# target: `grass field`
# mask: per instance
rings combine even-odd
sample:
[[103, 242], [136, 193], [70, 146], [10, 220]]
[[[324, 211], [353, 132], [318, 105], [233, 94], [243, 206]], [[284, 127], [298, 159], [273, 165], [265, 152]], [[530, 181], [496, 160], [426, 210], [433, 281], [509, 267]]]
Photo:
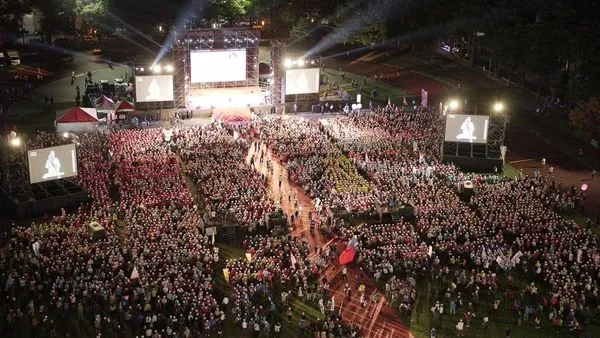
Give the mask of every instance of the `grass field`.
[[[328, 83], [334, 82], [339, 84], [340, 89], [346, 91], [354, 100], [360, 91], [361, 84], [363, 88], [362, 95], [362, 103], [364, 107], [368, 107], [369, 101], [373, 101], [373, 105], [378, 104], [383, 105], [387, 104], [388, 98], [395, 104], [402, 104], [403, 98], [408, 95], [400, 89], [387, 84], [383, 82], [370, 79], [369, 80], [366, 85], [363, 85], [363, 77], [358, 75], [346, 72], [343, 78], [336, 69], [328, 68], [324, 68], [323, 74], [327, 77]], [[373, 89], [377, 90], [377, 97], [372, 97], [371, 93]], [[355, 81], [358, 85], [352, 87], [352, 81]]]

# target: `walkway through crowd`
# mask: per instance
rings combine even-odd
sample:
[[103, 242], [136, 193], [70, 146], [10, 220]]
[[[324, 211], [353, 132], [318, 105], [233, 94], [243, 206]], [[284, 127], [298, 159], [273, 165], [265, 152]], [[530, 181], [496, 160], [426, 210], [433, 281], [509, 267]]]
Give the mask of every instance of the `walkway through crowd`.
[[[327, 278], [335, 303], [345, 322], [359, 324], [363, 329], [363, 336], [370, 337], [400, 338], [413, 337], [391, 305], [379, 291], [370, 277], [356, 266], [347, 266], [347, 281], [343, 275], [343, 268], [335, 259], [322, 273], [321, 278]], [[268, 178], [268, 187], [273, 199], [279, 202], [282, 208], [288, 217], [298, 211], [299, 217], [291, 226], [291, 231], [294, 236], [304, 239], [310, 244], [312, 250], [329, 246], [336, 246], [343, 250], [345, 243], [341, 243], [337, 238], [329, 240], [322, 235], [318, 228], [319, 221], [313, 200], [298, 186], [291, 182], [284, 164], [272, 154], [265, 144], [261, 143], [257, 146], [252, 143], [246, 158], [247, 163], [251, 164]], [[362, 283], [365, 288], [364, 297], [369, 299], [364, 308], [361, 304], [359, 289]], [[309, 212], [316, 221], [314, 234], [310, 230], [310, 225]], [[351, 297], [345, 297], [346, 284], [352, 289]], [[318, 255], [313, 253], [311, 257], [313, 261], [318, 259]], [[295, 201], [298, 202], [298, 210], [295, 207]]]

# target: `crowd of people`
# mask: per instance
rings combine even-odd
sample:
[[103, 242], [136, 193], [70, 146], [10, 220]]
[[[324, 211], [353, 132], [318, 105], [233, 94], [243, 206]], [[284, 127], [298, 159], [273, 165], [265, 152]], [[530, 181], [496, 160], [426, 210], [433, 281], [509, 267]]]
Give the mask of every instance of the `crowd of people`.
[[[464, 174], [452, 164], [441, 164], [438, 154], [442, 124], [435, 112], [388, 106], [360, 116], [331, 118], [323, 121], [287, 120], [240, 126], [213, 125], [175, 128], [170, 140], [161, 129], [127, 130], [108, 133], [96, 132], [73, 135], [36, 134], [28, 140], [31, 149], [76, 142], [80, 169], [76, 181], [94, 197], [94, 203], [82, 205], [73, 215], [66, 212], [29, 226], [13, 226], [8, 244], [0, 253], [0, 297], [4, 298], [2, 328], [13, 334], [25, 334], [16, 323], [28, 320], [38, 336], [51, 335], [73, 315], [89, 320], [97, 333], [114, 335], [128, 330], [139, 336], [158, 337], [222, 334], [229, 314], [238, 327], [256, 336], [281, 332], [291, 319], [290, 299], [299, 299], [318, 307], [323, 314], [319, 321], [300, 314], [300, 334], [340, 337], [360, 336], [357, 325], [343, 325], [329, 291], [329, 281], [320, 278], [322, 270], [336, 258], [329, 248], [312, 252], [306, 241], [290, 236], [276, 237], [254, 234], [244, 240], [245, 257], [224, 262], [232, 299], [216, 300], [213, 287], [220, 255], [213, 242], [200, 231], [205, 214], [212, 220], [229, 222], [251, 229], [268, 223], [268, 216], [280, 208], [268, 192], [269, 178], [255, 169], [257, 162], [270, 164], [268, 151], [284, 163], [291, 179], [314, 200], [319, 213], [372, 215], [383, 207], [411, 203], [417, 216], [414, 225], [403, 219], [393, 224], [371, 224], [342, 230], [342, 239], [357, 238], [357, 265], [379, 284], [396, 309], [405, 315], [413, 311], [418, 292], [417, 281], [428, 274], [443, 285], [430, 308], [435, 319], [448, 314], [460, 316], [461, 332], [480, 319], [484, 327], [501, 307], [512, 309], [518, 326], [524, 321], [577, 332], [585, 325], [583, 313], [600, 311], [599, 286], [600, 254], [592, 232], [560, 216], [559, 211], [575, 207], [584, 196], [580, 190], [565, 189], [548, 174], [511, 180], [490, 176]], [[475, 184], [474, 196], [468, 200], [461, 199], [461, 188], [467, 179]], [[90, 236], [89, 226], [95, 224], [104, 228], [104, 237]], [[526, 287], [514, 280], [519, 275], [527, 279]]]
[[[299, 314], [299, 336], [330, 337], [356, 337], [361, 329], [356, 325], [348, 325], [344, 324], [329, 293], [327, 281], [319, 280], [319, 273], [322, 266], [310, 257], [310, 245], [305, 241], [289, 235], [282, 237], [254, 236], [246, 238], [243, 244], [246, 254], [245, 258], [231, 259], [226, 262], [226, 280], [231, 285], [233, 299], [232, 314], [237, 325], [244, 330], [253, 331], [256, 337], [261, 331], [266, 336], [281, 334], [282, 327], [289, 326], [293, 319], [292, 302], [293, 298], [320, 308], [321, 316], [316, 318], [303, 312]], [[332, 258], [321, 254], [323, 260]]]
[[[70, 142], [77, 142], [80, 171], [76, 179], [95, 199], [94, 203], [82, 205], [73, 215], [66, 213], [29, 226], [15, 226], [11, 229], [10, 240], [0, 256], [1, 293], [6, 305], [3, 309], [3, 332], [19, 335], [26, 334], [21, 323], [27, 319], [34, 336], [56, 336], [58, 328], [70, 327], [66, 323], [74, 316], [90, 324], [96, 334], [119, 335], [129, 332], [135, 335], [151, 337], [190, 336], [217, 333], [221, 314], [220, 305], [212, 295], [215, 258], [213, 243], [197, 229], [201, 215], [193, 204], [190, 190], [186, 185], [172, 146], [163, 141], [160, 129], [106, 134], [98, 132], [73, 135], [67, 138], [50, 134], [40, 134], [30, 138], [31, 147], [45, 147]], [[99, 238], [90, 234], [91, 225], [104, 229]], [[78, 332], [66, 330], [72, 334], [90, 334], [85, 327]], [[116, 197], [110, 191], [116, 189]]]
[[[240, 225], [250, 228], [266, 224], [269, 214], [277, 210], [275, 203], [269, 196], [267, 190], [267, 178], [255, 170], [252, 165], [245, 162], [250, 144], [246, 137], [234, 137], [233, 130], [216, 124], [208, 127], [196, 127], [180, 130], [176, 137], [176, 143], [186, 167], [186, 171], [193, 180], [204, 203], [206, 210], [210, 217], [222, 220], [231, 220]], [[248, 133], [236, 128], [235, 132], [244, 136]]]

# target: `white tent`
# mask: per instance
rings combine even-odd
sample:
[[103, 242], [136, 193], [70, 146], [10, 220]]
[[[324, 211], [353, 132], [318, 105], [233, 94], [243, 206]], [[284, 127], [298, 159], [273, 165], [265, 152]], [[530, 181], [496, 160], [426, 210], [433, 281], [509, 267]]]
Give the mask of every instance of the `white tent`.
[[74, 131], [72, 132], [91, 131], [98, 129], [98, 122], [97, 113], [95, 108], [89, 108], [75, 107], [68, 110], [56, 119], [56, 131], [61, 132]]

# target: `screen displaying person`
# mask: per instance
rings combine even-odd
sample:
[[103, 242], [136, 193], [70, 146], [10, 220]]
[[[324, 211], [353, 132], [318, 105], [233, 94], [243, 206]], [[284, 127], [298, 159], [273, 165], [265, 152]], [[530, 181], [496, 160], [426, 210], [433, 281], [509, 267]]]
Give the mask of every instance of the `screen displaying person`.
[[308, 87], [308, 80], [304, 72], [301, 72], [297, 83], [298, 88], [297, 91], [299, 93], [307, 93], [309, 88]]
[[476, 136], [474, 136], [475, 128], [475, 124], [471, 121], [471, 117], [467, 117], [460, 127], [461, 129], [461, 133], [455, 137], [458, 140], [464, 140], [471, 141], [476, 140]]
[[146, 100], [151, 101], [161, 100], [161, 89], [156, 79], [153, 79], [148, 87], [148, 93], [146, 97]]
[[42, 175], [42, 178], [45, 179], [57, 178], [64, 175], [64, 172], [61, 172], [61, 164], [59, 160], [55, 155], [55, 151], [50, 151], [50, 152], [46, 161], [45, 165], [46, 173]]

